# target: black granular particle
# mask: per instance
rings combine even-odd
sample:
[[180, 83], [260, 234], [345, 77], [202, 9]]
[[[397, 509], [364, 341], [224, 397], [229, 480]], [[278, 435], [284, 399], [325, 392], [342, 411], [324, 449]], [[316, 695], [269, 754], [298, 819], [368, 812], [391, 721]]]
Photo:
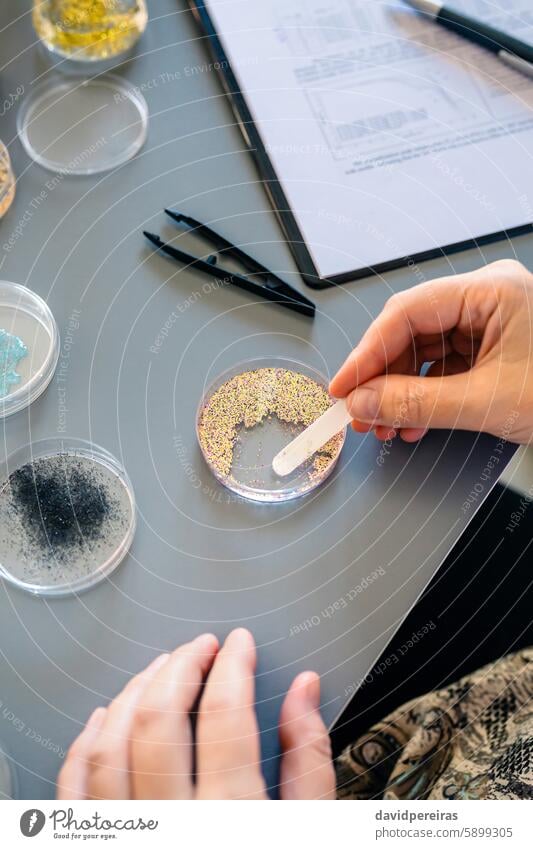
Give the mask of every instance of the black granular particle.
[[43, 458], [18, 468], [9, 478], [13, 508], [17, 511], [29, 537], [40, 547], [53, 549], [55, 556], [65, 555], [74, 548], [81, 548], [85, 543], [98, 540], [102, 535], [105, 521], [110, 515], [113, 505], [104, 486], [87, 464], [76, 463], [75, 458], [59, 455], [53, 458]]

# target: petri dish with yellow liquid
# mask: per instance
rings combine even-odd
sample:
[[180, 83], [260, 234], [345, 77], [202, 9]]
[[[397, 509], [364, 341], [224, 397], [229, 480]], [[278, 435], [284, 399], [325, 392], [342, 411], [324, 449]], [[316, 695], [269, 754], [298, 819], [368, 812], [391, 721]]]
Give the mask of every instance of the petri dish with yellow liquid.
[[35, 31], [44, 47], [51, 53], [68, 60], [87, 65], [98, 63], [126, 54], [134, 45], [146, 28], [148, 18], [145, 0], [34, 0], [33, 9], [33, 23]]

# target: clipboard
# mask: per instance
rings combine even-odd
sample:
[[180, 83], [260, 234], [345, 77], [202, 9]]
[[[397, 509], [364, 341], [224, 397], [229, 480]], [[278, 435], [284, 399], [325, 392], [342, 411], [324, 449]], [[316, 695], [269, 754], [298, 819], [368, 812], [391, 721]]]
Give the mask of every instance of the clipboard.
[[533, 222], [494, 232], [474, 238], [469, 238], [439, 247], [421, 251], [326, 277], [321, 277], [286, 195], [281, 181], [267, 151], [237, 79], [208, 9], [209, 0], [187, 0], [200, 31], [206, 36], [208, 49], [220, 80], [271, 204], [303, 280], [306, 285], [316, 290], [324, 289], [428, 260], [444, 256], [533, 232]]

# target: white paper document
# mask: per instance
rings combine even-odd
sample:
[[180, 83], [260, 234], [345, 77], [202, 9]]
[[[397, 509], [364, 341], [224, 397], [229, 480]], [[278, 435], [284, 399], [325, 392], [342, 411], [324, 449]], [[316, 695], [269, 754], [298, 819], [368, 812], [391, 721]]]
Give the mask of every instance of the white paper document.
[[[529, 224], [533, 221], [533, 80], [507, 67], [492, 54], [449, 32], [397, 0], [210, 0], [205, 4], [320, 277], [330, 278]], [[533, 0], [463, 0], [461, 9], [532, 43], [533, 39]]]

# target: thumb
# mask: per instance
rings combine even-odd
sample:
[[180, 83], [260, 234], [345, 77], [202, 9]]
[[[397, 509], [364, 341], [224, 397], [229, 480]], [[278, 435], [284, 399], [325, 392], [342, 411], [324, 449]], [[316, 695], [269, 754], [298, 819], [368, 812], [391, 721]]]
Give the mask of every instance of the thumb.
[[475, 403], [474, 377], [471, 371], [460, 374], [442, 377], [415, 377], [399, 375], [386, 375], [370, 380], [353, 391], [347, 398], [347, 406], [354, 419], [358, 421], [388, 426], [397, 430], [404, 428], [453, 428], [471, 430], [478, 430], [480, 408]]
[[331, 753], [329, 736], [319, 710], [320, 696], [320, 680], [317, 674], [312, 672], [304, 672], [293, 681], [282, 707], [280, 718], [280, 740], [283, 754], [281, 764], [280, 782], [281, 786], [281, 798], [285, 800], [335, 799], [335, 776]]

